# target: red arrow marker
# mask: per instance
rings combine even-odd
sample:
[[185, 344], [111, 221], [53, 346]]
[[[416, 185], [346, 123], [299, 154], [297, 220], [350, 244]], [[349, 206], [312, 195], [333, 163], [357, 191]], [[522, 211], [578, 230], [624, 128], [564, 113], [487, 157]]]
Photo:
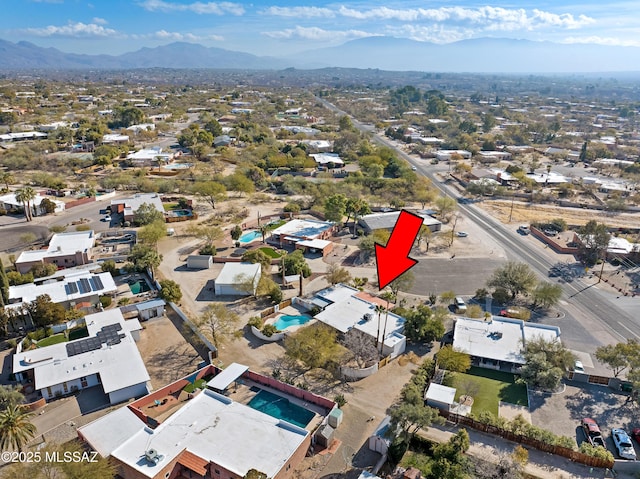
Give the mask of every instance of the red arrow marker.
[[387, 285], [415, 265], [418, 261], [411, 258], [408, 255], [423, 223], [423, 218], [405, 210], [402, 210], [386, 246], [375, 244], [375, 250], [379, 287], [381, 291]]

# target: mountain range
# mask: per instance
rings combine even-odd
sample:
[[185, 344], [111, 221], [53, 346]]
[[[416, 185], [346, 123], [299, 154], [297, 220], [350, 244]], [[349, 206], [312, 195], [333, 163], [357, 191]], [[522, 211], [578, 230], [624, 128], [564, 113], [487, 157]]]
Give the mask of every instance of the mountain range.
[[637, 70], [640, 63], [640, 48], [597, 45], [593, 44], [566, 44], [497, 38], [482, 38], [465, 40], [446, 44], [439, 44], [382, 36], [353, 40], [338, 46], [307, 51], [283, 58], [258, 56], [247, 53], [203, 46], [199, 44], [177, 42], [152, 48], [144, 48], [117, 56], [104, 54], [96, 55], [66, 53], [51, 47], [45, 48], [23, 41], [16, 43], [0, 40], [0, 70], [47, 69], [125, 69], [157, 67], [162, 68], [180, 68], [278, 70], [290, 67], [307, 69], [328, 67], [369, 68], [396, 71], [463, 72], [478, 73], [551, 73], [620, 72]]

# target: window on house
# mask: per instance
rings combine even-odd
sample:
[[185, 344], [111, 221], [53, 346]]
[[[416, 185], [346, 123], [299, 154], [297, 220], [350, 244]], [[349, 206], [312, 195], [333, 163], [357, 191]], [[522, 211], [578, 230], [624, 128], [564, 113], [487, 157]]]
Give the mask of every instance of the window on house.
[[64, 393], [68, 393], [68, 386], [66, 382], [63, 382], [63, 389]]

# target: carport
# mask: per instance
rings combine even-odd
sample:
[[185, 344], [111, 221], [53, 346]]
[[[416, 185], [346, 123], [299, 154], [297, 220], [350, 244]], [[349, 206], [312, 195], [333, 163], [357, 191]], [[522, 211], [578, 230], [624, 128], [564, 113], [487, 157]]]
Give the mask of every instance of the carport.
[[207, 386], [217, 392], [224, 394], [224, 393], [231, 383], [235, 382], [237, 383], [239, 378], [249, 369], [249, 367], [238, 363], [232, 363], [226, 368], [207, 383]]

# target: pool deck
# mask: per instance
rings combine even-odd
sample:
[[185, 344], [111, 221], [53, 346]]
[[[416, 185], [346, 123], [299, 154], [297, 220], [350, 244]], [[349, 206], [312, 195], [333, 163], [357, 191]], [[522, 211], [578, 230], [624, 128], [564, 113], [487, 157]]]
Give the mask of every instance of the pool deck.
[[310, 313], [307, 309], [297, 305], [292, 304], [292, 305], [286, 307], [264, 319], [266, 324], [274, 324], [278, 317], [287, 315], [291, 316], [295, 316], [304, 315], [309, 316], [311, 319], [303, 325], [291, 326], [287, 327], [284, 331], [289, 334], [295, 332], [301, 328], [314, 324], [317, 320], [311, 317]]
[[[328, 412], [321, 407], [298, 399], [266, 386], [243, 379], [241, 383], [232, 383], [226, 391], [225, 395], [237, 403], [248, 406], [249, 402], [257, 395], [260, 390], [264, 390], [284, 398], [288, 399], [291, 403], [307, 409], [315, 414], [305, 428], [310, 432], [316, 429], [321, 423], [324, 417]], [[151, 403], [142, 407], [142, 411], [152, 417], [160, 423], [164, 422], [168, 418], [182, 407], [184, 402], [188, 401], [190, 395], [192, 397], [202, 392], [197, 388], [194, 393], [189, 394], [184, 391], [180, 391], [176, 393], [170, 394], [158, 400], [160, 404]]]

